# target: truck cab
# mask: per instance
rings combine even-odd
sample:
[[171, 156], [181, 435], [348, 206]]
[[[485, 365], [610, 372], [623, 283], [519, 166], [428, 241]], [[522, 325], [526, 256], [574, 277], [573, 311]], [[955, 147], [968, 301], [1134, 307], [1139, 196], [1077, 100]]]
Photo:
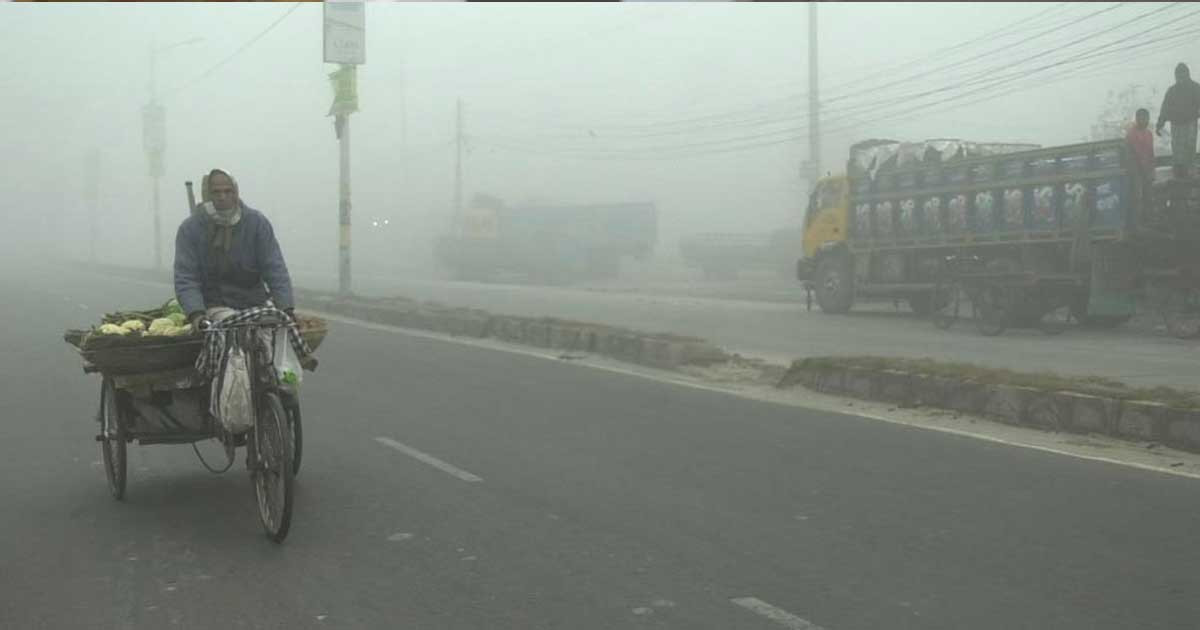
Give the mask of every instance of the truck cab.
[[802, 246], [804, 259], [815, 260], [820, 252], [845, 242], [847, 229], [849, 200], [848, 195], [848, 178], [844, 176], [830, 176], [819, 180], [810, 197], [805, 219]]
[[797, 278], [810, 289], [815, 289], [821, 257], [845, 251], [849, 210], [849, 180], [845, 175], [820, 178], [810, 195], [804, 219], [801, 244], [802, 254], [796, 265]]

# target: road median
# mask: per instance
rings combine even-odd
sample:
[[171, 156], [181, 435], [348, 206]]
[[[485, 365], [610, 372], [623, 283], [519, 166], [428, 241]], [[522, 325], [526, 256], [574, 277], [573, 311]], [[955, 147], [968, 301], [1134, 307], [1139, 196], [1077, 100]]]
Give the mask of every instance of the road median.
[[1200, 393], [1170, 388], [1136, 388], [1105, 379], [1065, 377], [1047, 373], [1024, 373], [967, 364], [885, 357], [814, 357], [795, 361], [779, 383], [780, 388], [803, 386], [818, 392], [892, 403], [904, 408], [929, 407], [991, 418], [1004, 423], [1052, 431], [1107, 435], [1127, 440], [1156, 443], [1191, 452], [1200, 452]]
[[401, 298], [344, 297], [331, 293], [296, 288], [297, 301], [304, 308], [327, 312], [369, 322], [440, 333], [458, 337], [485, 338], [546, 349], [595, 354], [622, 361], [657, 368], [674, 370], [686, 365], [708, 365], [728, 360], [730, 355], [703, 339], [664, 333], [650, 333], [614, 326], [549, 317], [526, 317], [491, 313], [483, 310], [450, 306]]

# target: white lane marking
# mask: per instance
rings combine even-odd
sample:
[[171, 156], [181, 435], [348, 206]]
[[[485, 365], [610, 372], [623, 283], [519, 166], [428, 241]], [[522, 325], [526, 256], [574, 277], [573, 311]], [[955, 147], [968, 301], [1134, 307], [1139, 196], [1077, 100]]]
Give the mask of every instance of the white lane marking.
[[391, 542], [396, 542], [405, 541], [413, 538], [413, 534], [409, 533], [404, 533], [402, 532], [393, 534], [387, 537], [387, 540]]
[[456, 467], [433, 456], [386, 437], [376, 437], [375, 441], [389, 447], [464, 481], [474, 483], [483, 482], [482, 478]]
[[792, 630], [823, 630], [822, 628], [806, 620], [756, 598], [750, 597], [732, 599], [731, 601], [735, 604]]

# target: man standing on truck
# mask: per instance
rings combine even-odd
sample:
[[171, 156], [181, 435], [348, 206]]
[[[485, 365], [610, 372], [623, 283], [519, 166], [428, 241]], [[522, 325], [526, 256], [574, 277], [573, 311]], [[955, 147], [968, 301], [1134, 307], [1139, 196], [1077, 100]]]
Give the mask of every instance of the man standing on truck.
[[1144, 208], [1149, 205], [1155, 170], [1154, 139], [1149, 129], [1150, 115], [1148, 109], [1142, 108], [1136, 111], [1134, 124], [1127, 130], [1126, 141], [1130, 148], [1135, 168], [1134, 184], [1135, 188], [1135, 196]]
[[276, 307], [291, 315], [294, 307], [291, 279], [279, 245], [269, 221], [262, 213], [241, 202], [237, 184], [231, 174], [215, 168], [207, 178], [206, 202], [181, 224], [177, 232], [174, 275], [176, 297], [191, 323], [197, 327], [202, 320], [220, 320], [232, 310], [264, 305], [270, 299]]
[[1160, 135], [1167, 121], [1171, 122], [1171, 141], [1175, 175], [1182, 178], [1190, 177], [1192, 164], [1196, 152], [1197, 136], [1197, 121], [1200, 116], [1200, 85], [1191, 79], [1189, 67], [1181, 62], [1175, 68], [1176, 83], [1169, 88], [1165, 94], [1156, 127], [1156, 133]]

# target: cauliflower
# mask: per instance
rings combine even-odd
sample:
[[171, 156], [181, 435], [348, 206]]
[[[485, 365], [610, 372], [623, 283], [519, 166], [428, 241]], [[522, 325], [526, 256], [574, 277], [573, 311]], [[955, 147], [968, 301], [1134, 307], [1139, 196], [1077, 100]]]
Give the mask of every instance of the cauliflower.
[[148, 334], [156, 336], [184, 336], [191, 333], [192, 329], [189, 324], [177, 325], [175, 318], [169, 317], [164, 317], [153, 320], [148, 330]]
[[147, 332], [151, 335], [160, 335], [165, 336], [170, 334], [170, 331], [176, 327], [175, 323], [168, 317], [153, 319]]
[[190, 324], [184, 324], [186, 325], [176, 327], [170, 330], [167, 334], [169, 336], [184, 336], [188, 335], [192, 332], [192, 328]]
[[131, 319], [122, 323], [120, 326], [130, 332], [141, 332], [145, 330], [145, 324], [141, 320], [135, 319]]
[[121, 336], [129, 334], [129, 330], [119, 325], [113, 324], [103, 324], [99, 329], [99, 334], [110, 335], [121, 335]]

